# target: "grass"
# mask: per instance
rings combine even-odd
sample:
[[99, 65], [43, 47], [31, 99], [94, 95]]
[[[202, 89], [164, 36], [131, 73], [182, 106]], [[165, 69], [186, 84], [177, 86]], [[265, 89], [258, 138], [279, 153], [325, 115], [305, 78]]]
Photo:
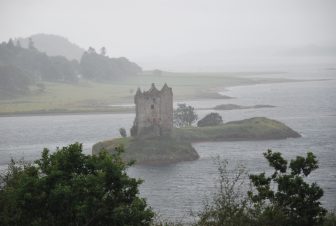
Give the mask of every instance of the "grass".
[[47, 113], [100, 112], [133, 112], [133, 108], [129, 108], [120, 106], [109, 106], [116, 105], [127, 103], [133, 103], [133, 97], [138, 86], [145, 90], [149, 89], [151, 83], [155, 83], [159, 89], [166, 83], [173, 88], [174, 95], [174, 99], [179, 101], [184, 100], [213, 98], [217, 91], [222, 90], [226, 87], [240, 85], [244, 85], [262, 83], [288, 81], [279, 79], [267, 79], [247, 78], [230, 76], [226, 73], [163, 73], [160, 77], [146, 74], [133, 77], [120, 81], [114, 81], [110, 83], [100, 83], [89, 81], [82, 81], [78, 84], [50, 83], [45, 83], [45, 92], [34, 92], [30, 95], [10, 100], [0, 100], [0, 115], [27, 113], [39, 113], [43, 114]]
[[122, 155], [125, 161], [130, 161], [135, 160], [139, 164], [155, 164], [172, 163], [182, 161], [186, 161], [195, 160], [200, 157], [192, 146], [190, 142], [186, 142], [181, 140], [177, 140], [170, 137], [157, 137], [149, 139], [138, 139], [129, 137], [127, 138], [119, 138], [111, 140], [100, 142], [93, 146], [93, 154], [96, 154], [103, 149], [109, 152], [113, 152], [118, 145], [124, 145], [125, 151]]
[[152, 164], [170, 163], [174, 162], [198, 159], [198, 154], [191, 145], [191, 142], [206, 141], [244, 140], [256, 140], [279, 139], [283, 139], [291, 137], [300, 137], [299, 134], [280, 122], [266, 118], [260, 117], [238, 121], [230, 122], [222, 125], [209, 127], [201, 127], [175, 128], [171, 137], [157, 137], [149, 139], [125, 138], [119, 138], [107, 141], [99, 142], [93, 146], [93, 154], [96, 154], [103, 149], [104, 149], [110, 152], [114, 151], [116, 146], [123, 145], [125, 148], [124, 156], [125, 160], [135, 160], [139, 163]]
[[283, 139], [293, 137], [300, 137], [300, 134], [299, 134], [284, 124], [278, 121], [262, 117], [258, 117], [254, 118], [238, 121], [229, 122], [218, 126], [204, 127], [195, 127], [183, 128], [175, 129], [174, 133], [174, 137], [185, 140], [188, 140], [193, 142], [202, 141], [214, 141], [237, 140], [255, 140], [278, 139]]

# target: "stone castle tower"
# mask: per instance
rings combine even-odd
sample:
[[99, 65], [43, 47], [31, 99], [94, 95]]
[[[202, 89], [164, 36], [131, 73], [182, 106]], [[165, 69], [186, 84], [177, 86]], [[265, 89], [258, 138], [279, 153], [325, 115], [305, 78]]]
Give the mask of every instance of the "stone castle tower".
[[134, 100], [136, 107], [136, 116], [131, 132], [131, 136], [149, 137], [153, 137], [169, 135], [171, 133], [173, 126], [173, 95], [172, 88], [168, 87], [166, 83], [161, 90], [158, 90], [153, 83], [151, 87], [148, 91], [141, 92], [140, 88], [138, 88]]

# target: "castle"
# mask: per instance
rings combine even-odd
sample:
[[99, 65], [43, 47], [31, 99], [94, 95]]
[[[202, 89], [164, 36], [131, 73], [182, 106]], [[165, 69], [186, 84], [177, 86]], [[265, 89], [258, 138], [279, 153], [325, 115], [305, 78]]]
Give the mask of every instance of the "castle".
[[154, 137], [170, 135], [173, 127], [173, 94], [172, 89], [165, 84], [164, 85], [161, 90], [158, 90], [153, 83], [148, 91], [141, 92], [139, 87], [135, 95], [134, 100], [136, 107], [136, 115], [133, 126], [131, 129], [131, 135], [135, 137]]

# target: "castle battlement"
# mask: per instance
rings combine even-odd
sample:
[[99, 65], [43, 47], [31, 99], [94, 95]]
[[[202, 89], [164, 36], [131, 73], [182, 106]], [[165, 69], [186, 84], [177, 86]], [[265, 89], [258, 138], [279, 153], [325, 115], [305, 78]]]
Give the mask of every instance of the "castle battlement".
[[134, 100], [136, 107], [136, 116], [131, 132], [132, 136], [141, 136], [152, 137], [158, 136], [169, 135], [173, 127], [173, 94], [172, 89], [165, 84], [164, 85], [161, 90], [158, 90], [153, 83], [148, 91], [142, 91], [138, 88], [134, 98]]

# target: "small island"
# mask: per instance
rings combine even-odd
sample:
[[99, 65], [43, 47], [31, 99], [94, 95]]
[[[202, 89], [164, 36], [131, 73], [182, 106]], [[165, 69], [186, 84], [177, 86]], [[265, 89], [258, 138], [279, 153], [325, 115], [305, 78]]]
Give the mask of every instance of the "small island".
[[136, 116], [131, 132], [131, 137], [117, 138], [96, 143], [92, 148], [92, 154], [97, 154], [103, 150], [112, 153], [118, 146], [122, 145], [126, 151], [122, 155], [126, 161], [136, 160], [136, 164], [158, 164], [156, 165], [186, 161], [196, 160], [200, 157], [192, 145], [193, 142], [248, 140], [263, 140], [276, 139], [297, 138], [301, 135], [281, 122], [263, 117], [258, 117], [237, 121], [229, 122], [215, 126], [195, 127], [173, 128], [173, 96], [172, 89], [165, 84], [161, 90], [157, 90], [153, 83], [151, 89], [142, 93], [139, 88], [135, 96]]
[[193, 142], [222, 141], [264, 140], [277, 139], [296, 138], [301, 137], [299, 133], [296, 132], [284, 124], [278, 121], [262, 117], [256, 117], [239, 121], [235, 121], [216, 126], [202, 127], [176, 128], [173, 129], [171, 136], [140, 138], [132, 137], [120, 138], [99, 142], [94, 145], [91, 153], [96, 154], [103, 150], [110, 152], [115, 151], [116, 147], [123, 145], [125, 150], [123, 154], [124, 159], [128, 161], [135, 160], [137, 164], [156, 164], [173, 163], [183, 161], [197, 160], [200, 157], [191, 144]]

